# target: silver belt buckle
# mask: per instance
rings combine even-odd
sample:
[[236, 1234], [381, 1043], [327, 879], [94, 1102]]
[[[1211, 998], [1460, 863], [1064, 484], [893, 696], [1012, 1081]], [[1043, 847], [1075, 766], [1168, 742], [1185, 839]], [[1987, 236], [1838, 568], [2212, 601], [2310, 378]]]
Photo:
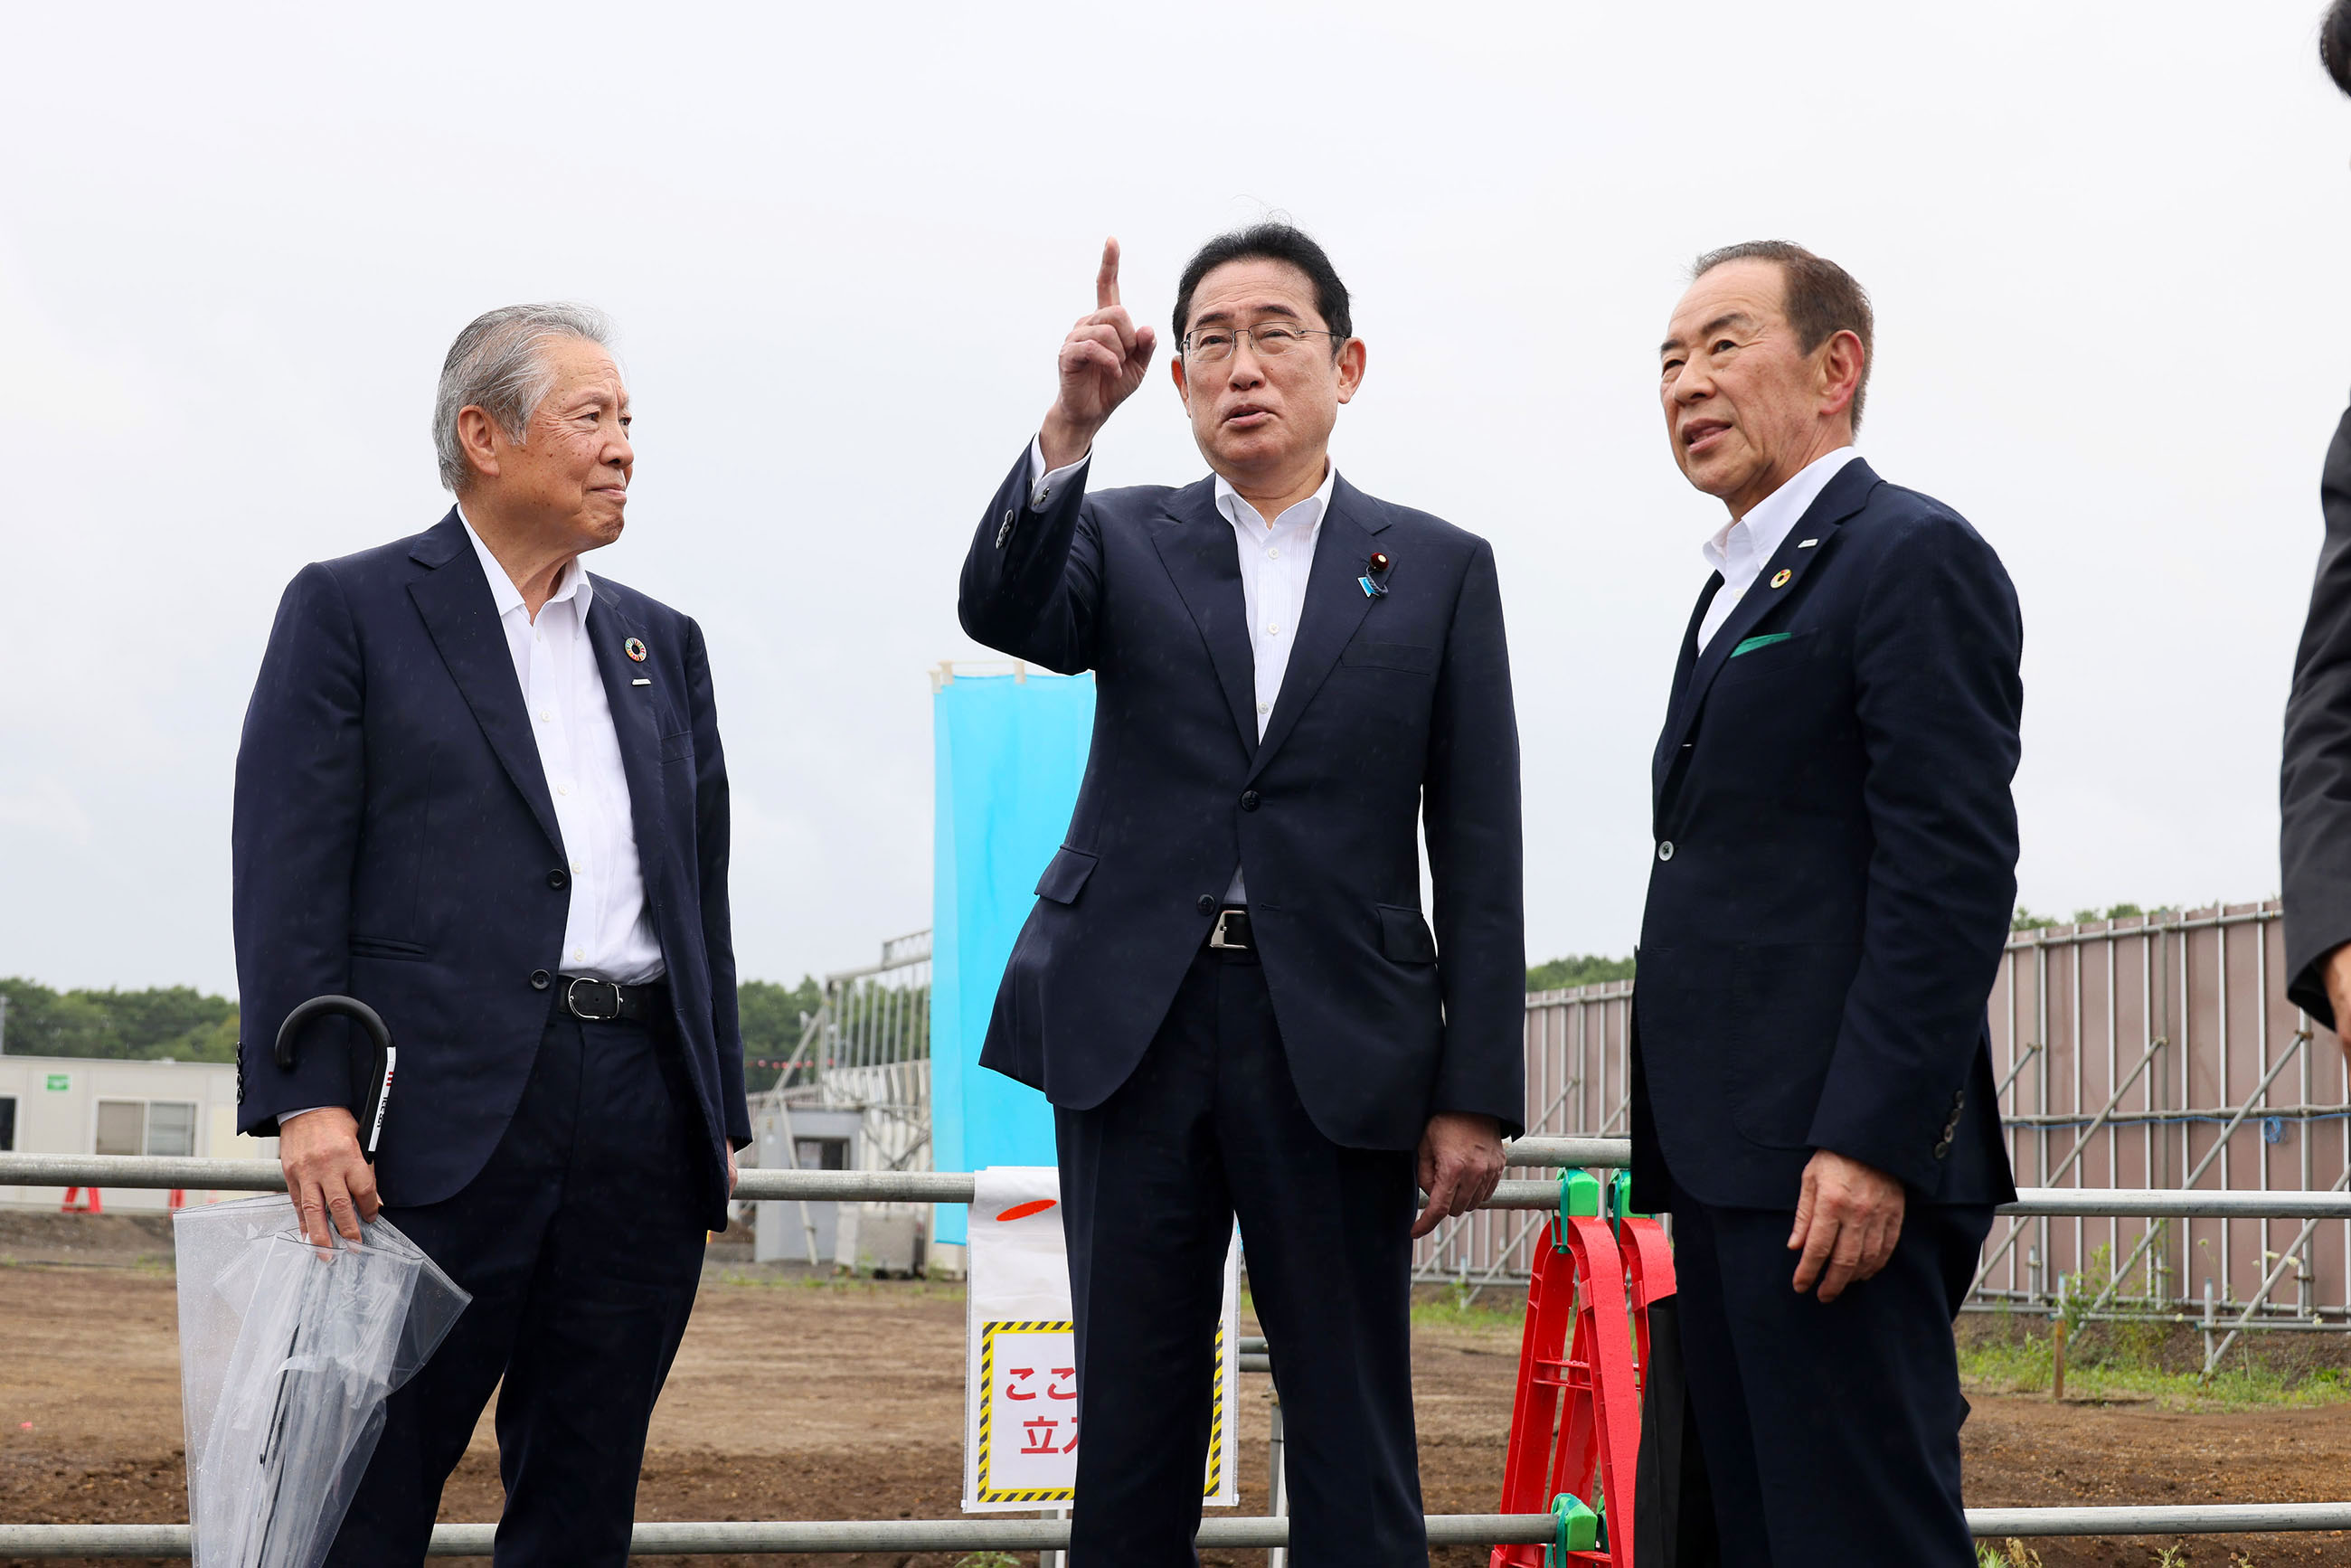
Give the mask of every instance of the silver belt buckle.
[[[569, 979], [567, 984], [564, 998], [567, 1009], [575, 1018], [590, 1021], [616, 1021], [622, 1017], [621, 987], [615, 982], [580, 977]], [[608, 1012], [594, 1012], [583, 1010], [580, 1000], [580, 988], [584, 986], [607, 988], [610, 991], [611, 1010]]]
[[1212, 949], [1249, 950], [1249, 943], [1227, 940], [1230, 923], [1237, 914], [1246, 920], [1246, 912], [1228, 909], [1220, 912], [1212, 931], [1208, 945]]

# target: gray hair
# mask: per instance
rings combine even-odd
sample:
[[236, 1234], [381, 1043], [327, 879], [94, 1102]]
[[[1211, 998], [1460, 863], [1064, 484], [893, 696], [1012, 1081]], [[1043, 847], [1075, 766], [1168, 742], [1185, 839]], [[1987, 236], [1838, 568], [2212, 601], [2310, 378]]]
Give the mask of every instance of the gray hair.
[[434, 406], [434, 436], [441, 482], [453, 494], [472, 479], [472, 470], [462, 449], [457, 430], [457, 415], [467, 405], [480, 406], [518, 444], [524, 441], [529, 418], [553, 385], [554, 372], [543, 351], [551, 342], [581, 339], [610, 349], [612, 329], [609, 319], [595, 308], [573, 302], [514, 305], [485, 312], [462, 330], [451, 347], [441, 371]]

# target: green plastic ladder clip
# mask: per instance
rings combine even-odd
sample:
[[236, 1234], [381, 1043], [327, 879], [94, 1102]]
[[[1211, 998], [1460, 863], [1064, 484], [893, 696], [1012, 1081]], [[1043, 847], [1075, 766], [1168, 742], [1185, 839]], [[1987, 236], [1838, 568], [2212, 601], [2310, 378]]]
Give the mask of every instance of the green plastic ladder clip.
[[1555, 1242], [1559, 1250], [1566, 1251], [1567, 1220], [1573, 1218], [1598, 1218], [1602, 1213], [1601, 1184], [1589, 1171], [1570, 1168], [1562, 1170], [1560, 1179], [1559, 1209], [1560, 1219]]
[[1567, 1568], [1566, 1556], [1569, 1552], [1596, 1550], [1599, 1535], [1599, 1515], [1573, 1494], [1563, 1493], [1556, 1497], [1552, 1509], [1555, 1524], [1555, 1533], [1547, 1568]]
[[1630, 1218], [1652, 1218], [1647, 1213], [1634, 1207], [1630, 1170], [1620, 1169], [1614, 1173], [1608, 1188], [1608, 1215], [1614, 1229], [1621, 1241], [1623, 1219]]

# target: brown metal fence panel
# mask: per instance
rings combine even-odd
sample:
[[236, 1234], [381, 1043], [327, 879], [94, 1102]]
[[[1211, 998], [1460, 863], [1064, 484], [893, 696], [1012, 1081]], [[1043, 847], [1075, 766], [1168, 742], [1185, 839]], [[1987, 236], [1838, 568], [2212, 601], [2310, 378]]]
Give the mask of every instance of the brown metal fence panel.
[[[2343, 1054], [2334, 1037], [2285, 1000], [2282, 915], [2274, 901], [2045, 927], [2011, 936], [1988, 1004], [1993, 1067], [2019, 1186], [2318, 1190], [2351, 1186], [2351, 1124]], [[2351, 1326], [2351, 1221], [2053, 1218], [1996, 1221], [1975, 1295], [1978, 1304], [2049, 1308], [2063, 1286], [2088, 1299], [2090, 1311], [2203, 1314], [2207, 1298], [2231, 1317], [2256, 1302], [2254, 1327]], [[1625, 1132], [1630, 982], [1529, 996], [1525, 1031], [1530, 1132], [1604, 1136]], [[1416, 1249], [1417, 1278], [1483, 1284], [1525, 1278], [1542, 1217], [1486, 1211], [1443, 1226]]]

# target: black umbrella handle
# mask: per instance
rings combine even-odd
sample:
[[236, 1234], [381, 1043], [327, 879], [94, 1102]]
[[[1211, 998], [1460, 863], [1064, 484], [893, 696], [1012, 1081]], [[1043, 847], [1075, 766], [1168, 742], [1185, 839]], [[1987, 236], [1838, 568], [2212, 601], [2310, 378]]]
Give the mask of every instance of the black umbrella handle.
[[358, 1021], [372, 1047], [372, 1071], [366, 1075], [362, 1103], [355, 1109], [361, 1132], [363, 1154], [371, 1163], [378, 1146], [396, 1061], [396, 1052], [389, 1028], [375, 1009], [352, 997], [323, 994], [300, 1003], [287, 1014], [276, 1038], [274, 1056], [279, 1069], [291, 1071], [297, 1061], [297, 1040], [301, 1030], [316, 1019], [330, 1015], [345, 1015]]

